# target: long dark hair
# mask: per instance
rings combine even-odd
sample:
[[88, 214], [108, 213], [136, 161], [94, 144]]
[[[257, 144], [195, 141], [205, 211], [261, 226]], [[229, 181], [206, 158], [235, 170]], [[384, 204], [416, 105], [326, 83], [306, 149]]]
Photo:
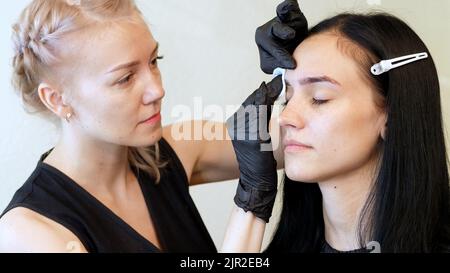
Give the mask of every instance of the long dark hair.
[[[385, 13], [365, 14], [341, 14], [321, 22], [310, 30], [310, 35], [333, 31], [343, 38], [353, 43], [378, 61], [421, 52], [428, 52], [429, 58], [390, 71], [379, 76], [371, 76], [369, 66], [363, 68], [367, 76], [384, 98], [384, 106], [388, 116], [385, 139], [380, 144], [381, 154], [379, 170], [372, 189], [362, 211], [359, 221], [359, 240], [362, 248], [367, 241], [375, 241], [380, 244], [382, 252], [449, 252], [449, 178], [441, 109], [439, 83], [436, 68], [427, 47], [413, 30], [405, 23], [397, 18]], [[268, 252], [319, 252], [324, 242], [324, 225], [322, 207], [322, 197], [318, 185], [293, 181], [284, 176], [283, 202], [280, 220], [272, 241], [266, 250]]]

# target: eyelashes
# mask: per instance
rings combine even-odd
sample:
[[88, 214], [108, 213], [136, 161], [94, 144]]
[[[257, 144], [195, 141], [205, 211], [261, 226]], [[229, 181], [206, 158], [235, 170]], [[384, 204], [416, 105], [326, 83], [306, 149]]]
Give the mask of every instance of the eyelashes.
[[[330, 101], [327, 99], [318, 99], [313, 96], [311, 99], [311, 104], [314, 106], [319, 106], [325, 104]], [[289, 98], [291, 98], [293, 94], [294, 91], [292, 86], [287, 82], [286, 83], [286, 95], [289, 94], [290, 94]], [[282, 106], [285, 107], [289, 103], [290, 99], [286, 99], [286, 102], [282, 103]], [[318, 94], [312, 93], [313, 94], [317, 95]]]
[[[322, 105], [328, 102], [330, 100], [321, 100], [313, 98], [312, 97], [311, 104], [314, 105]], [[283, 106], [285, 106], [283, 107], [287, 106], [288, 102], [289, 104], [289, 100], [288, 100], [281, 105]]]
[[133, 73], [131, 74], [130, 74], [126, 76], [117, 82], [118, 85], [124, 85], [131, 81], [131, 80], [134, 75]]
[[322, 100], [314, 99], [314, 97], [312, 100], [312, 104], [315, 105], [321, 105], [326, 103], [330, 100]]

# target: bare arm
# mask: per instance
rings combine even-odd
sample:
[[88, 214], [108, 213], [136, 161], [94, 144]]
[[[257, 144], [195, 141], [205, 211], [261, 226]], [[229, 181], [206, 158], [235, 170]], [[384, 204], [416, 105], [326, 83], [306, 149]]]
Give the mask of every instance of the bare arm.
[[246, 212], [242, 209], [234, 205], [233, 209], [227, 229], [221, 251], [225, 253], [229, 252], [250, 253], [255, 253], [260, 252], [263, 240], [266, 225], [265, 221], [256, 217], [250, 212]]
[[[163, 128], [163, 136], [175, 151], [180, 159], [189, 179], [191, 185], [195, 185], [239, 178], [239, 172], [238, 165], [234, 150], [224, 123], [205, 121], [186, 121], [186, 122], [169, 125]], [[283, 155], [279, 145], [276, 145], [277, 149], [275, 150], [274, 155], [278, 163], [278, 168], [283, 168]], [[206, 132], [213, 131], [217, 139], [208, 138], [202, 133], [204, 128]], [[278, 133], [272, 136], [272, 143], [278, 143], [279, 139]], [[195, 140], [195, 130], [200, 130], [200, 135], [199, 140]], [[183, 133], [183, 137], [179, 136]]]
[[[226, 128], [224, 123], [205, 121], [186, 121], [186, 122], [169, 125], [163, 129], [163, 136], [169, 143], [179, 157], [188, 176], [191, 185], [234, 179], [239, 176], [239, 172], [236, 157], [230, 140], [228, 140]], [[213, 131], [214, 135], [205, 135], [202, 131]]]
[[24, 208], [16, 208], [9, 212], [0, 219], [0, 253], [87, 253], [86, 249], [77, 237], [64, 227], [32, 211]]

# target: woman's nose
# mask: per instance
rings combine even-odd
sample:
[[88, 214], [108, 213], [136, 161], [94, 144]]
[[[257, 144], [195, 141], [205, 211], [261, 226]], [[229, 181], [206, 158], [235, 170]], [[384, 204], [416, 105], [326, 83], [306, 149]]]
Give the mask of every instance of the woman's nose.
[[281, 113], [279, 116], [278, 121], [281, 127], [291, 127], [299, 129], [303, 128], [305, 126], [305, 122], [304, 117], [302, 117], [300, 109], [299, 109], [292, 104], [288, 103], [285, 108]]
[[162, 82], [160, 76], [155, 75], [151, 75], [147, 81], [145, 87], [143, 98], [144, 105], [145, 104], [150, 104], [156, 101], [158, 101], [162, 99], [165, 95], [165, 91], [162, 85]]

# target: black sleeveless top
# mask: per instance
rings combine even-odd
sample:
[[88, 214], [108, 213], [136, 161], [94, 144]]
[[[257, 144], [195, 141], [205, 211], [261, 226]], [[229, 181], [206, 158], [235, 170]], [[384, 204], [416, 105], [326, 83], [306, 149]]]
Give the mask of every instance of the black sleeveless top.
[[12, 200], [0, 217], [13, 208], [22, 207], [30, 209], [60, 224], [75, 234], [82, 243], [88, 252], [173, 252], [178, 253], [205, 252], [217, 252], [215, 246], [191, 198], [188, 188], [188, 180], [183, 166], [174, 151], [165, 140], [161, 139], [159, 143], [161, 159], [168, 164], [161, 170], [161, 179], [158, 184], [149, 176], [145, 172], [133, 170], [138, 180], [157, 234], [162, 250], [159, 249], [146, 239], [89, 193], [70, 178], [57, 169], [43, 162], [51, 150], [41, 157], [35, 170], [25, 183], [15, 194]]
[[350, 253], [370, 253], [370, 249], [366, 248], [361, 248], [352, 250], [344, 251], [338, 250], [334, 248], [330, 245], [324, 240], [321, 248], [320, 253], [343, 253], [341, 254]]

